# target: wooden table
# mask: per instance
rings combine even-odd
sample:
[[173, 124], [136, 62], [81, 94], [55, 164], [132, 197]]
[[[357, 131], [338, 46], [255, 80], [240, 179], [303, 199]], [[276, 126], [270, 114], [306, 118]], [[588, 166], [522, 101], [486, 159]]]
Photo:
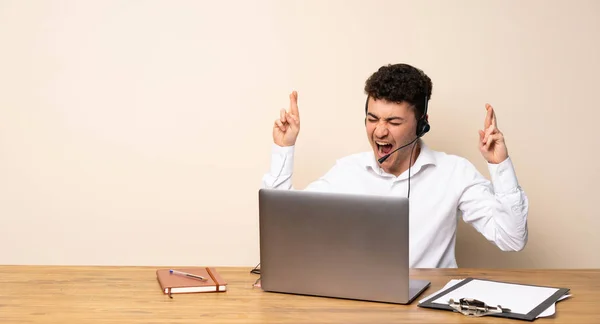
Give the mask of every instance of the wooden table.
[[[172, 300], [162, 293], [156, 280], [155, 271], [158, 267], [9, 266], [0, 266], [0, 323], [202, 323], [524, 323], [524, 321], [490, 317], [472, 318], [448, 311], [419, 308], [415, 302], [410, 305], [400, 305], [263, 292], [260, 288], [252, 287], [258, 276], [249, 273], [250, 268], [218, 268], [219, 272], [229, 283], [227, 293], [176, 294]], [[600, 270], [527, 270], [445, 269], [417, 269], [410, 271], [413, 278], [430, 280], [432, 285], [419, 299], [441, 288], [451, 279], [475, 277], [530, 284], [545, 285], [570, 288], [572, 297], [558, 303], [554, 317], [536, 319], [540, 323], [600, 323]]]

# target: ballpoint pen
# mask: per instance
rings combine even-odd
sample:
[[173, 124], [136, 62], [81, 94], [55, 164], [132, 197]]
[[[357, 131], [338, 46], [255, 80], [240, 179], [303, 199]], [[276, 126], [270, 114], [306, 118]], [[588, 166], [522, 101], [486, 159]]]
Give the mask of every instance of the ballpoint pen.
[[208, 280], [206, 278], [201, 276], [188, 273], [171, 269], [169, 270], [170, 274], [174, 274], [183, 276], [199, 280], [204, 281]]

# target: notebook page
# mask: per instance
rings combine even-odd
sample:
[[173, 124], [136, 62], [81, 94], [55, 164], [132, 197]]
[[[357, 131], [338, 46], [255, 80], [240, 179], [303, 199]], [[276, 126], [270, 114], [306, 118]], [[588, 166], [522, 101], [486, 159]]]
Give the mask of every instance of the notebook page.
[[555, 288], [527, 286], [507, 283], [503, 283], [473, 279], [473, 280], [433, 301], [433, 303], [443, 304], [447, 305], [450, 298], [456, 301], [462, 298], [473, 298], [481, 301], [491, 306], [495, 306], [500, 305], [504, 308], [509, 308], [512, 313], [524, 314], [528, 313], [559, 290]]

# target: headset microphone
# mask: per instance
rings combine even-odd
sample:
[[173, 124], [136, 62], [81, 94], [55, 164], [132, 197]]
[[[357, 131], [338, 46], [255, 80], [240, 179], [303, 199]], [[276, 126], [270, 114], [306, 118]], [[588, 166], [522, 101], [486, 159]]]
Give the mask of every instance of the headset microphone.
[[408, 146], [416, 141], [419, 137], [416, 137], [416, 138], [407, 144], [404, 145], [398, 148], [384, 156], [378, 159], [378, 162], [381, 164], [387, 160], [392, 154], [401, 149]]

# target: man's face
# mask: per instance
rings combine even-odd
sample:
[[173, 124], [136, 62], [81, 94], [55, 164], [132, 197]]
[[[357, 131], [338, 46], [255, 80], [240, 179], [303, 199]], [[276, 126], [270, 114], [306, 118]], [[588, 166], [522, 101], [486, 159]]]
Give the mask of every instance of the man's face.
[[[366, 129], [368, 138], [374, 152], [376, 159], [380, 158], [391, 152], [399, 147], [407, 144], [416, 138], [416, 121], [413, 109], [410, 104], [404, 102], [400, 104], [386, 101], [382, 99], [378, 100], [369, 97], [367, 116], [366, 119]], [[397, 176], [402, 172], [403, 167], [408, 168], [408, 161], [410, 157], [410, 151], [414, 146], [410, 145], [392, 154], [381, 166], [385, 172], [393, 174]]]

